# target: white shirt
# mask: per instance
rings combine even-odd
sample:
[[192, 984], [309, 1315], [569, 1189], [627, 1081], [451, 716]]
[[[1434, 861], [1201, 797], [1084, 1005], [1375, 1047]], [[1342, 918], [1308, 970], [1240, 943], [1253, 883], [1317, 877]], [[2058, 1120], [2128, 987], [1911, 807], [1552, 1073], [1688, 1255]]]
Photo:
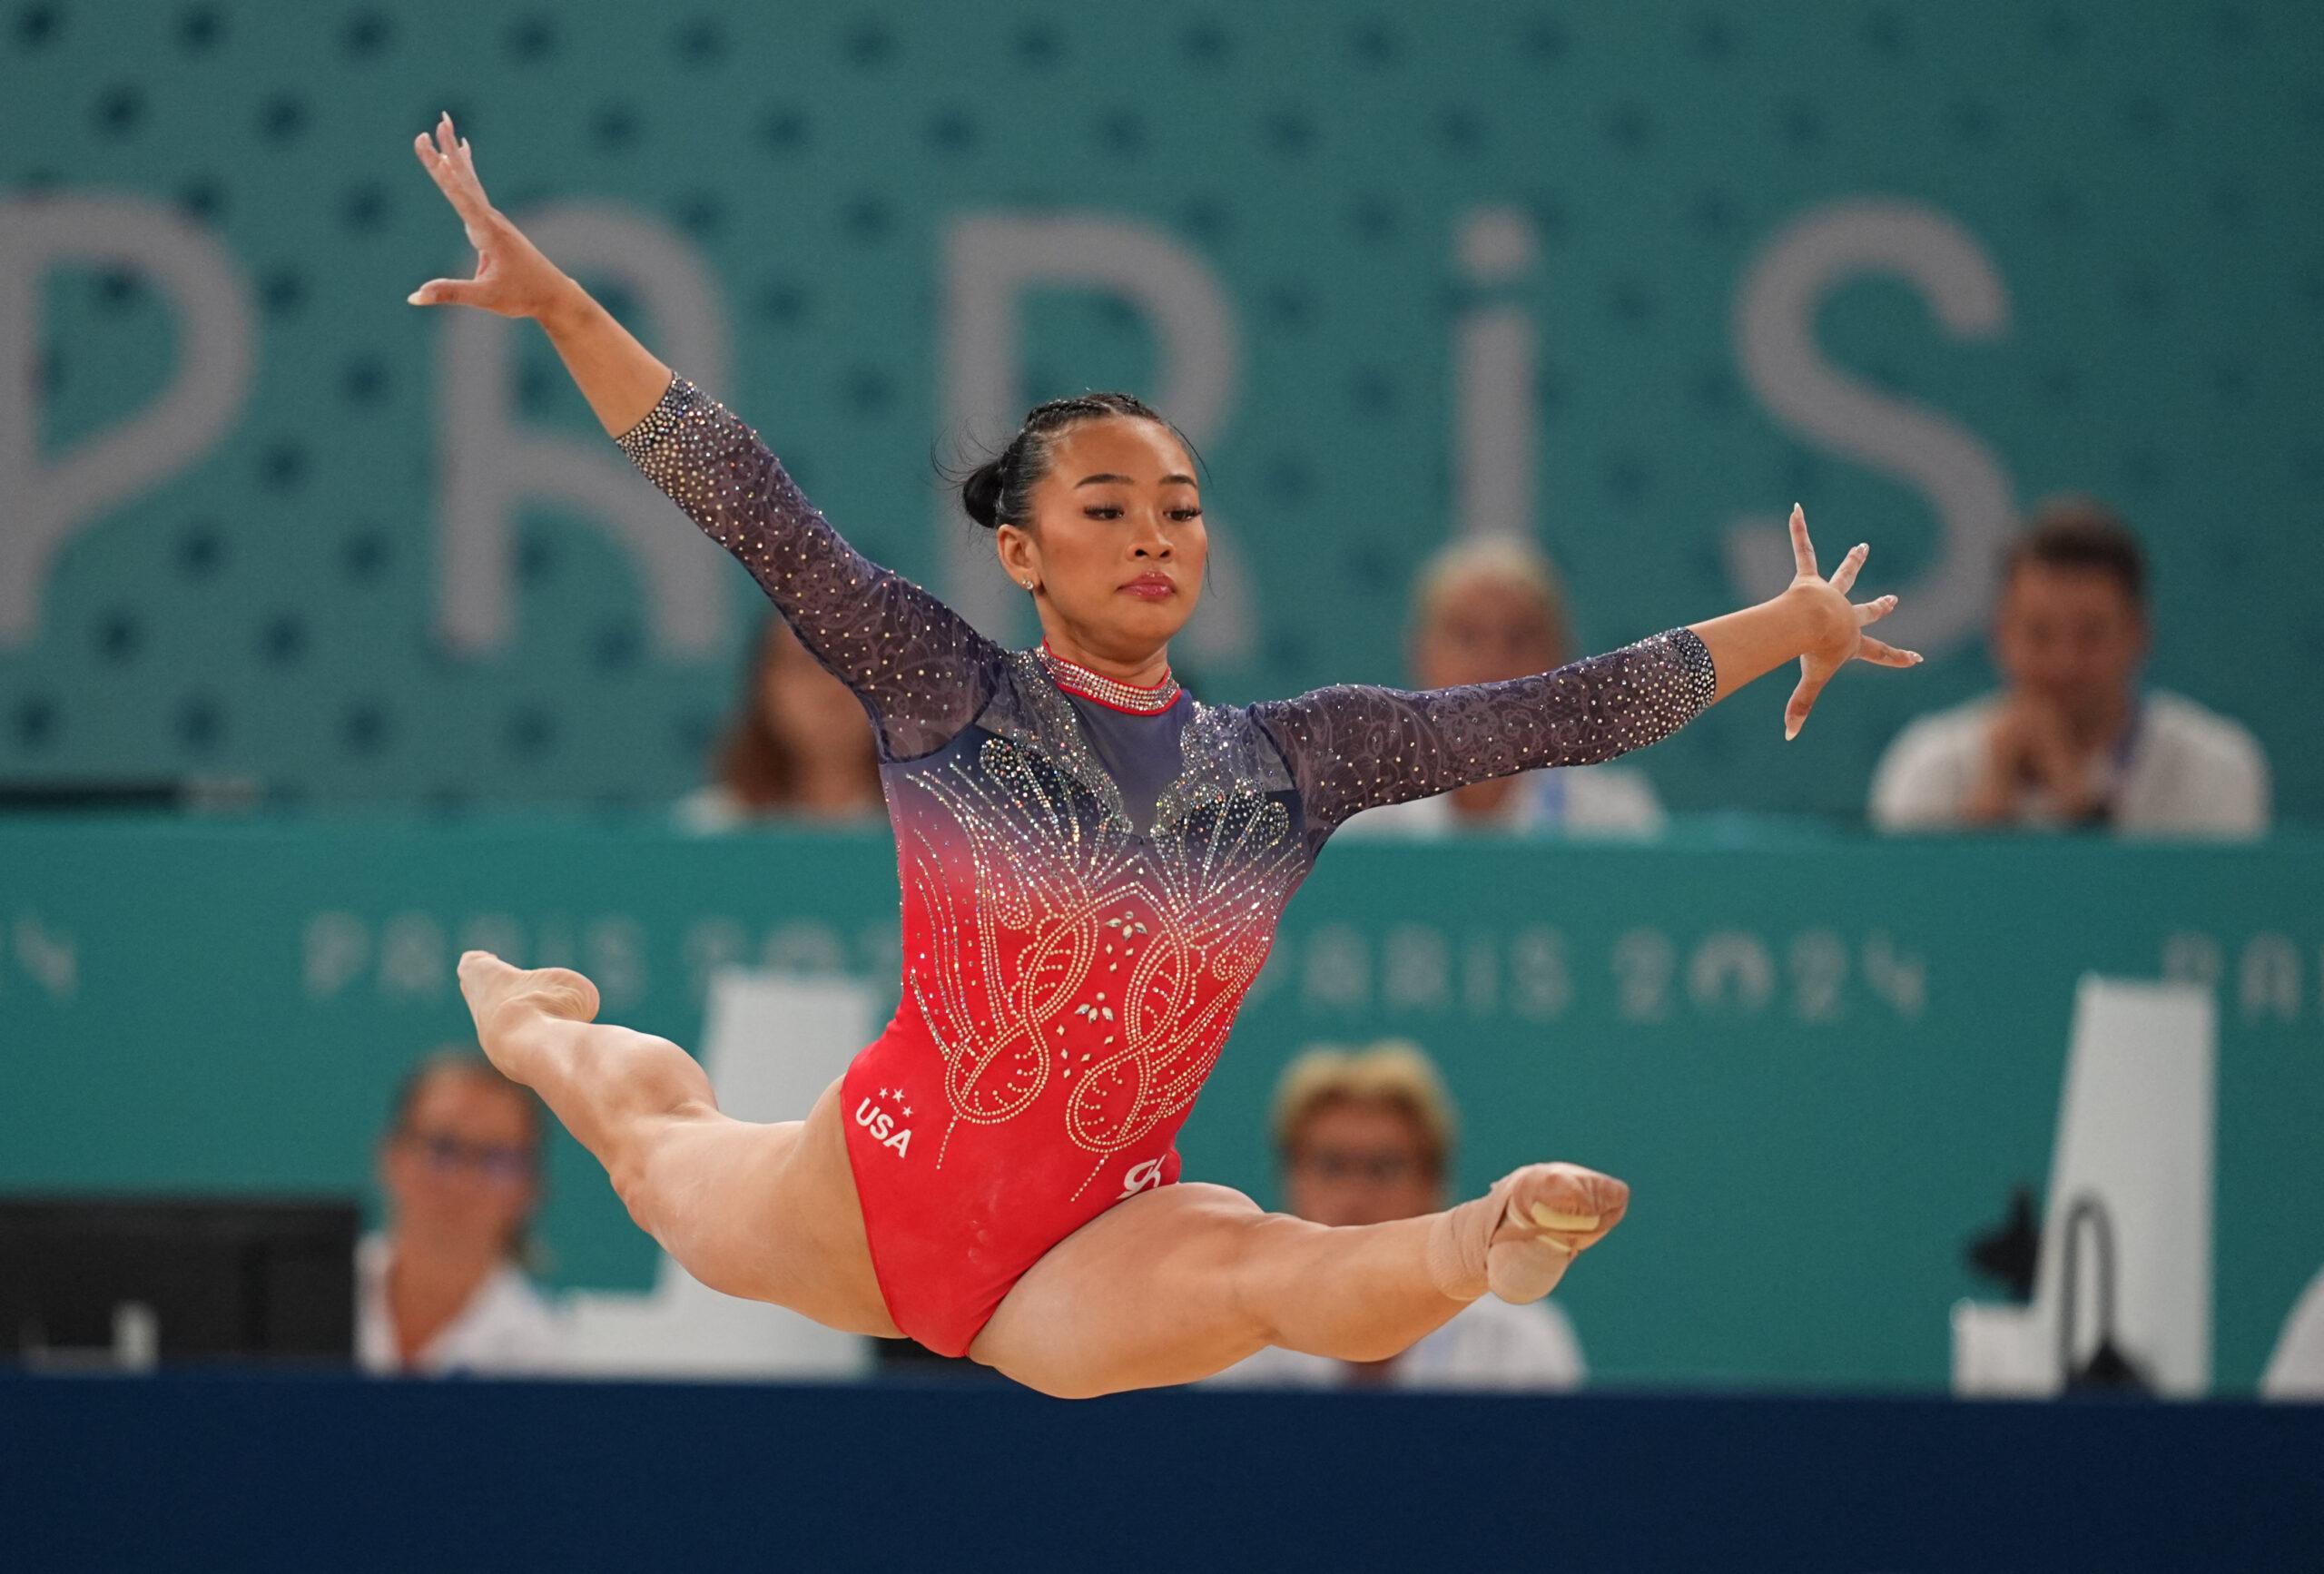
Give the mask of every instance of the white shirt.
[[704, 833], [732, 831], [757, 823], [764, 818], [763, 812], [753, 809], [724, 783], [713, 782], [697, 788], [676, 802], [672, 811], [679, 828], [689, 832]]
[[2324, 1401], [2324, 1272], [2319, 1272], [2310, 1282], [2288, 1319], [2260, 1385], [2260, 1395], [2264, 1399]]
[[883, 823], [884, 805], [874, 802], [848, 815], [822, 816], [786, 806], [755, 809], [722, 783], [711, 783], [688, 793], [673, 804], [672, 814], [680, 830], [696, 833], [716, 833], [764, 825], [811, 826], [849, 826]]
[[1454, 809], [1449, 792], [1369, 809], [1351, 817], [1335, 834], [1378, 833], [1436, 839], [1460, 831], [1497, 831], [1540, 835], [1652, 835], [1662, 830], [1664, 815], [1649, 780], [1638, 769], [1614, 763], [1537, 770], [1518, 773], [1515, 788], [1489, 816], [1467, 817]]
[[[1516, 1306], [1486, 1294], [1395, 1359], [1387, 1370], [1387, 1385], [1404, 1389], [1569, 1390], [1580, 1387], [1587, 1375], [1581, 1349], [1567, 1314], [1547, 1300]], [[1203, 1381], [1209, 1385], [1239, 1387], [1333, 1387], [1351, 1384], [1354, 1373], [1349, 1362], [1271, 1346]]]
[[[564, 1323], [519, 1271], [506, 1262], [484, 1281], [468, 1301], [417, 1356], [410, 1370], [435, 1376], [458, 1371], [501, 1375], [557, 1370], [564, 1347]], [[393, 1373], [404, 1371], [386, 1284], [393, 1250], [384, 1235], [373, 1232], [361, 1238], [357, 1249], [357, 1365], [369, 1372]]]
[[[2248, 729], [2181, 696], [2157, 690], [2143, 695], [2124, 747], [2095, 755], [2090, 764], [2090, 786], [2114, 805], [2112, 825], [2124, 834], [2257, 836], [2268, 829], [2270, 789], [2264, 753]], [[1876, 772], [1871, 792], [1870, 819], [1884, 831], [1960, 827], [1965, 806], [1981, 773], [1989, 728], [2005, 696], [1997, 693], [1911, 722], [1890, 744]], [[2031, 786], [2020, 792], [2015, 824], [2056, 827], [2064, 821], [2051, 794]]]

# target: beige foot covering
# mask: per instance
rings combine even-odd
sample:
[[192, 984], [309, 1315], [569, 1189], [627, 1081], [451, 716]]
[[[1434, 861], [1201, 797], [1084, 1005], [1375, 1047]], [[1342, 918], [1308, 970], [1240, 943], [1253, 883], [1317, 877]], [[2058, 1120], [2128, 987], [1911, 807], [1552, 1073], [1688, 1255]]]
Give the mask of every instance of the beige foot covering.
[[1553, 1289], [1578, 1253], [1600, 1236], [1619, 1216], [1573, 1211], [1572, 1204], [1590, 1200], [1596, 1184], [1607, 1179], [1571, 1166], [1543, 1164], [1526, 1166], [1503, 1178], [1484, 1196], [1436, 1215], [1429, 1244], [1430, 1270], [1440, 1290], [1455, 1299], [1472, 1300], [1489, 1290], [1502, 1300], [1521, 1303], [1539, 1300]]
[[1579, 1237], [1597, 1228], [1598, 1215], [1558, 1212], [1539, 1202], [1527, 1202], [1522, 1187], [1513, 1187], [1487, 1254], [1489, 1288], [1502, 1301], [1521, 1303], [1538, 1301], [1551, 1293], [1580, 1251]]

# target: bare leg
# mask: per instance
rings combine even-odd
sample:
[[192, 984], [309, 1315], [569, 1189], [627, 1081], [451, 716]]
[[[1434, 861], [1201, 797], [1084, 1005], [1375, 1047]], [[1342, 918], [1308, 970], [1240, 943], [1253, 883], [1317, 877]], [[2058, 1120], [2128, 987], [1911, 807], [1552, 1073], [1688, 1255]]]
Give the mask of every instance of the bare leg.
[[835, 1081], [804, 1120], [763, 1125], [735, 1120], [719, 1111], [709, 1081], [698, 1064], [674, 1042], [592, 1020], [599, 1000], [588, 979], [561, 969], [520, 971], [485, 952], [463, 955], [458, 972], [486, 1054], [505, 1075], [535, 1089], [567, 1128], [601, 1162], [633, 1217], [694, 1277], [723, 1293], [779, 1303], [842, 1331], [896, 1337], [876, 1283], [846, 1153]]
[[970, 1350], [971, 1357], [1044, 1392], [1068, 1398], [1195, 1381], [1271, 1344], [1355, 1362], [1383, 1359], [1406, 1349], [1490, 1288], [1512, 1300], [1546, 1295], [1574, 1254], [1603, 1237], [1627, 1207], [1621, 1182], [1568, 1165], [1534, 1165], [1507, 1176], [1485, 1196], [1441, 1214], [1375, 1225], [1334, 1228], [1265, 1212], [1231, 1188], [1187, 1183], [1140, 1194], [1108, 1210], [1049, 1252], [1015, 1286]]

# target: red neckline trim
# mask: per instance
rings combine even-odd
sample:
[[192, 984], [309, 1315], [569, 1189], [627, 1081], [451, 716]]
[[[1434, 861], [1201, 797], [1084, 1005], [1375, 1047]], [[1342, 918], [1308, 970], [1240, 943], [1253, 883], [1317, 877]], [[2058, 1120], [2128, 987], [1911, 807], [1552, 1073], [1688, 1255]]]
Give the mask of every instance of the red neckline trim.
[[1149, 687], [1129, 684], [1107, 677], [1056, 654], [1044, 639], [1037, 650], [1053, 683], [1063, 691], [1121, 713], [1141, 715], [1157, 714], [1168, 709], [1183, 691], [1166, 666], [1162, 684]]

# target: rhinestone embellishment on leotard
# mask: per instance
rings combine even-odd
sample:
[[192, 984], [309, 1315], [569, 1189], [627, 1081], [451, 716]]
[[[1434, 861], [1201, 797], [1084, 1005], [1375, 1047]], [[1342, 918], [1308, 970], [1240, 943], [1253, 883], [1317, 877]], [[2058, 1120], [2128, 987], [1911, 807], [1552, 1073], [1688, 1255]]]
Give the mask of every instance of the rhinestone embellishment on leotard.
[[1045, 643], [1036, 652], [1056, 686], [1067, 692], [1133, 714], [1156, 714], [1167, 709], [1177, 698], [1181, 687], [1166, 669], [1162, 684], [1150, 687], [1132, 685], [1105, 676], [1055, 654]]
[[[945, 1090], [955, 1123], [999, 1125], [1026, 1113], [1052, 1087], [1061, 1093], [1065, 1136], [1095, 1161], [1084, 1186], [1105, 1160], [1184, 1112], [1211, 1071], [1237, 1004], [1265, 958], [1276, 916], [1305, 869], [1289, 812], [1261, 784], [1290, 790], [1287, 776], [1256, 766], [1251, 733], [1227, 713], [1199, 705], [1180, 741], [1183, 762], [1148, 838], [1131, 832], [1118, 787], [1080, 745], [1069, 715], [986, 738], [975, 752], [912, 773], [905, 802], [927, 792], [941, 814], [899, 814], [906, 906], [928, 916], [925, 946], [907, 970], [907, 992], [946, 1060]], [[1033, 669], [1023, 672], [1016, 694], [1037, 717], [1063, 703]], [[964, 883], [947, 844], [961, 849], [973, 873]]]
[[753, 429], [685, 378], [675, 375], [655, 406], [615, 441], [645, 477], [679, 504], [709, 537], [737, 557], [783, 612], [805, 648], [872, 708], [884, 759], [928, 753], [957, 733], [990, 695], [990, 677], [1005, 654], [922, 589], [855, 552], [829, 525]]

